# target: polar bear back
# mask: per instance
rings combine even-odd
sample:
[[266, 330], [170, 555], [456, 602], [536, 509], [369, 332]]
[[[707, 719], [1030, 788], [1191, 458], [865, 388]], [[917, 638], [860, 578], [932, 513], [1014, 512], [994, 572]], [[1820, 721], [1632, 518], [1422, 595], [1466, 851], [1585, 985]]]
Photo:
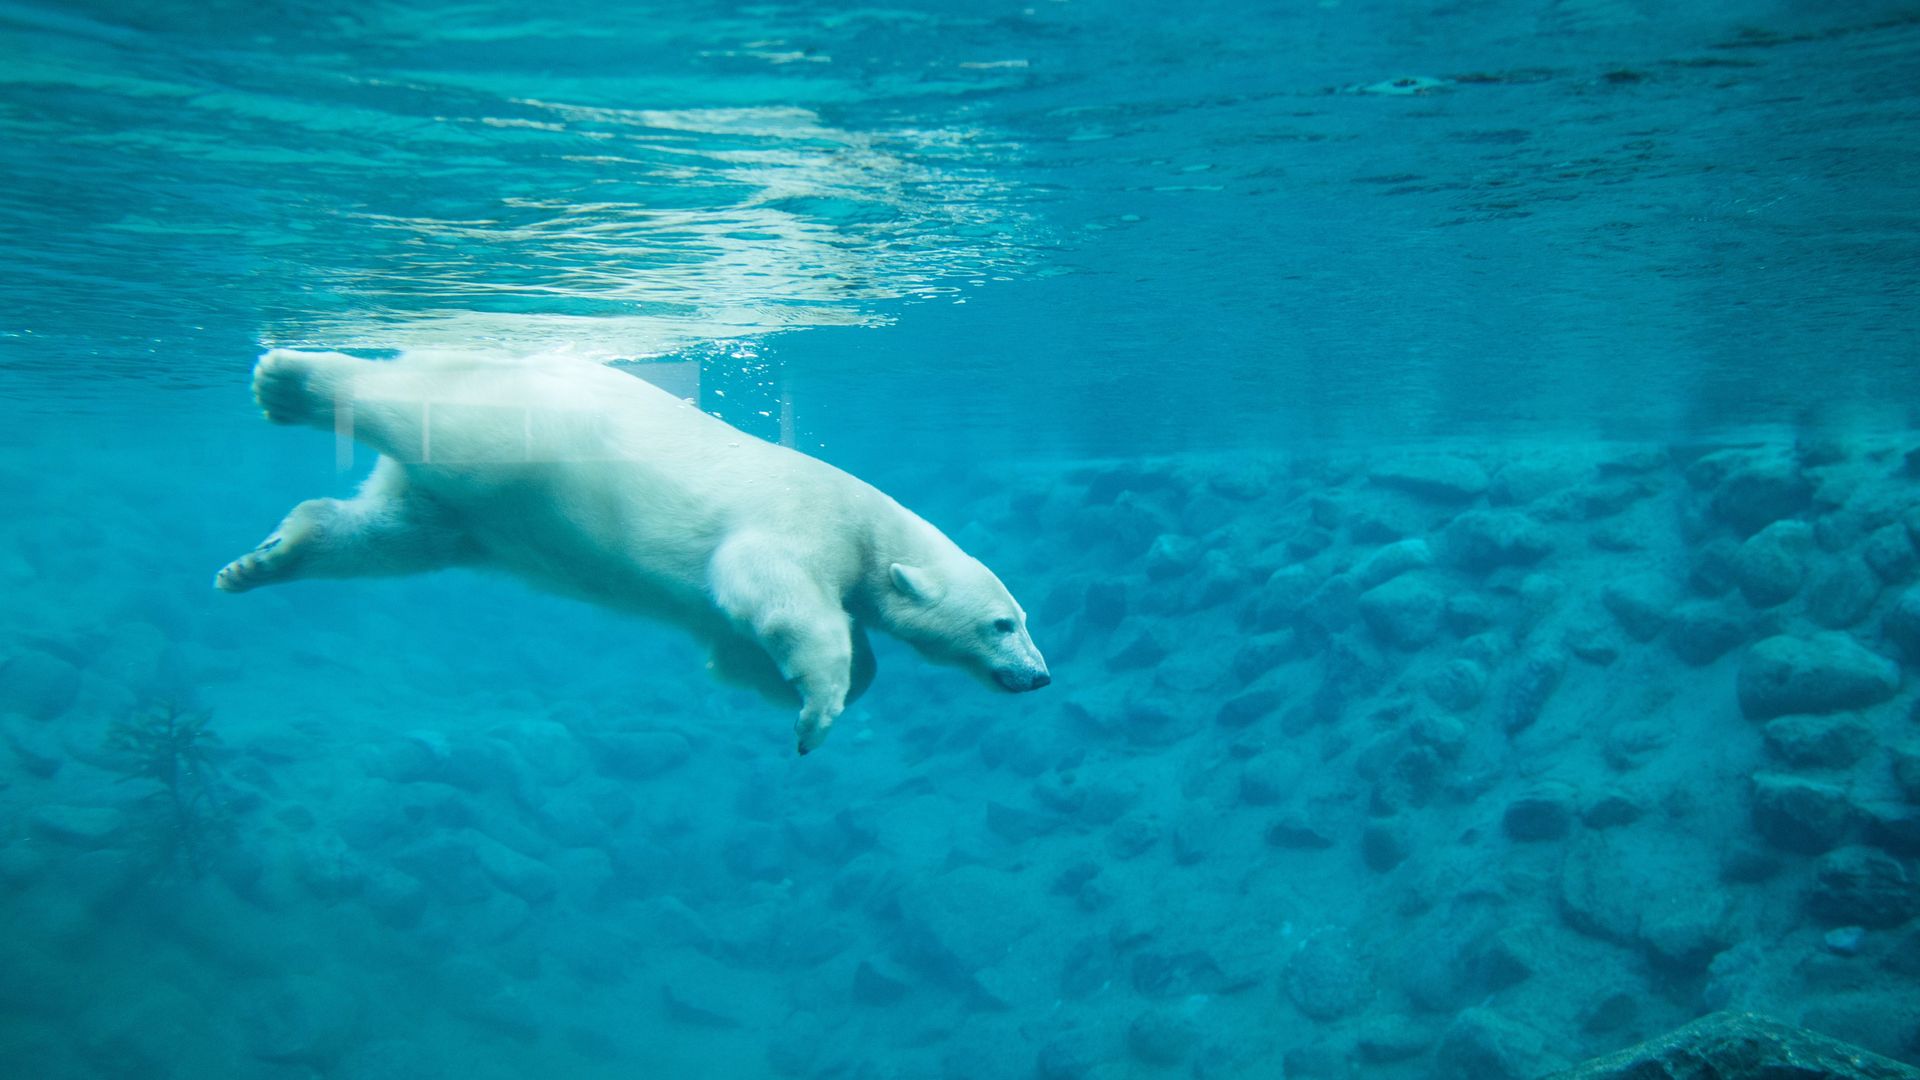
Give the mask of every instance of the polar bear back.
[[711, 557], [720, 541], [750, 529], [778, 535], [826, 578], [849, 588], [865, 570], [855, 538], [870, 535], [878, 520], [917, 519], [875, 488], [823, 462], [747, 435], [638, 377], [602, 365], [566, 359], [502, 364], [458, 356], [410, 355], [358, 380], [354, 407], [420, 410], [419, 442], [385, 448], [423, 493], [460, 508], [468, 529], [491, 562], [562, 590], [657, 614], [662, 606], [704, 605]]

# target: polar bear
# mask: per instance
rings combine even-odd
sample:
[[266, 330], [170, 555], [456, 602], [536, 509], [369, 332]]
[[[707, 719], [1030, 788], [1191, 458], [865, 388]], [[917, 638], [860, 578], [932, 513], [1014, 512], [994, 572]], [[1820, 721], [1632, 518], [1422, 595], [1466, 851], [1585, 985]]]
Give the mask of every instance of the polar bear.
[[265, 541], [218, 572], [215, 587], [232, 593], [296, 579], [406, 574], [462, 565], [503, 569], [539, 587], [677, 624], [707, 645], [716, 675], [798, 706], [797, 743], [801, 755], [819, 747], [842, 710], [870, 684], [875, 667], [864, 629], [874, 627], [904, 640], [928, 658], [966, 668], [1006, 692], [1032, 691], [1050, 683], [1049, 668], [1029, 635], [1024, 611], [995, 575], [936, 528], [872, 486], [824, 462], [752, 437], [636, 377], [596, 363], [561, 357], [506, 362], [443, 354], [410, 354], [392, 362], [278, 349], [263, 354], [254, 370], [252, 391], [269, 420], [349, 434], [382, 455], [355, 498], [302, 501]]

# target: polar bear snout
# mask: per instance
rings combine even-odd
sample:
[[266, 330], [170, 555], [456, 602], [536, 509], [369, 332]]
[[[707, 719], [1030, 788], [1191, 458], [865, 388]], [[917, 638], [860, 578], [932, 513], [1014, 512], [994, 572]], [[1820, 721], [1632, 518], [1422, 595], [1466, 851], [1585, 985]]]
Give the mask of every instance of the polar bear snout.
[[1035, 669], [998, 669], [993, 672], [994, 680], [1002, 687], [1010, 692], [1019, 693], [1037, 690], [1050, 684], [1051, 680], [1050, 674], [1044, 665]]

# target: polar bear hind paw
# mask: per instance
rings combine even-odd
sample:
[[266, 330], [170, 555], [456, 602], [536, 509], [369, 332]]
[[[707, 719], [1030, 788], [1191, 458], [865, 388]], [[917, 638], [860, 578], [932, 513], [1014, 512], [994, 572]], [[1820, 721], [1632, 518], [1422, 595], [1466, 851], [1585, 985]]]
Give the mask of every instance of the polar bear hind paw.
[[277, 533], [265, 540], [256, 548], [225, 566], [216, 574], [215, 587], [223, 592], [240, 593], [288, 577], [291, 571], [292, 552], [281, 535]]

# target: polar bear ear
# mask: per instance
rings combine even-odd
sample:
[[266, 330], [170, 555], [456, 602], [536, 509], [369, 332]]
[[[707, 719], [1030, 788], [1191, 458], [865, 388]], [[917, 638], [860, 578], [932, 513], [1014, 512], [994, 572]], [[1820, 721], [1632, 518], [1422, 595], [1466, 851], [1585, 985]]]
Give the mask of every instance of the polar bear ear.
[[895, 563], [890, 566], [890, 576], [895, 587], [910, 599], [926, 604], [937, 603], [944, 591], [932, 574], [923, 569]]

